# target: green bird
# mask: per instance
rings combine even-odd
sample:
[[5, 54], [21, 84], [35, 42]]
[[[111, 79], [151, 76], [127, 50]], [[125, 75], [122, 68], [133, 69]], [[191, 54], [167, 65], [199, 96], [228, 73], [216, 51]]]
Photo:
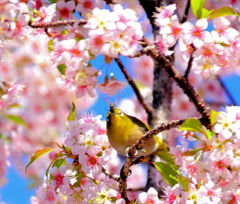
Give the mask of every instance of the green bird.
[[[145, 133], [151, 130], [151, 128], [143, 122], [137, 118], [132, 116], [128, 115], [121, 110], [117, 108], [116, 109], [114, 104], [110, 104], [110, 109], [107, 115], [107, 134], [109, 141], [112, 146], [120, 155], [127, 156], [127, 149], [137, 142], [140, 138], [144, 136]], [[146, 156], [154, 153], [158, 155], [159, 153], [164, 154], [164, 153], [169, 154], [168, 147], [159, 137], [155, 135], [155, 136], [146, 143], [144, 148], [136, 153], [136, 157], [142, 156]]]
[[[139, 139], [145, 135], [145, 133], [151, 130], [151, 128], [143, 122], [137, 118], [126, 114], [119, 109], [115, 108], [114, 104], [110, 104], [110, 109], [107, 115], [107, 134], [109, 141], [112, 146], [120, 155], [127, 156], [128, 149], [133, 145], [136, 144]], [[190, 181], [179, 172], [179, 167], [175, 164], [175, 160], [174, 156], [170, 153], [167, 145], [162, 139], [155, 135], [152, 139], [148, 140], [143, 149], [138, 151], [135, 156], [138, 157], [143, 156], [147, 156], [153, 154], [159, 157], [163, 162], [158, 162], [154, 163], [162, 177], [169, 185], [173, 186], [177, 183], [180, 183], [186, 192], [188, 190], [188, 186]]]

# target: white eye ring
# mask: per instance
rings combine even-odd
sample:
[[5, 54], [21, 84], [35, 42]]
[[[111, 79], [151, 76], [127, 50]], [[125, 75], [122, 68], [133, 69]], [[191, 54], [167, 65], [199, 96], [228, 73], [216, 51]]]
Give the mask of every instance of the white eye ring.
[[119, 111], [119, 114], [122, 118], [124, 115], [122, 111]]

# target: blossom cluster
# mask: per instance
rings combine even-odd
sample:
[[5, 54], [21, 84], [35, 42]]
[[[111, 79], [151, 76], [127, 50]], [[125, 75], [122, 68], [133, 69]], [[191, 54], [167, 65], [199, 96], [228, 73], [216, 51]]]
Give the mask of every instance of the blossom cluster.
[[[205, 134], [190, 132], [184, 132], [181, 146], [171, 147], [170, 150], [175, 157], [175, 161], [178, 166], [180, 171], [189, 179], [189, 190], [185, 192], [179, 184], [172, 187], [165, 185], [163, 199], [158, 198], [158, 194], [155, 188], [151, 188], [146, 192], [137, 191], [135, 192], [129, 192], [129, 198], [136, 199], [136, 202], [143, 203], [147, 203], [151, 201], [153, 203], [192, 203], [196, 202], [207, 203], [228, 203], [240, 201], [239, 180], [240, 176], [238, 171], [240, 162], [239, 155], [240, 108], [236, 106], [227, 107], [225, 111], [216, 113], [213, 117], [215, 121], [212, 138], [208, 138]], [[50, 168], [48, 176], [42, 186], [38, 189], [36, 197], [32, 197], [32, 203], [44, 202], [45, 203], [72, 203], [77, 202], [86, 203], [91, 200], [94, 203], [125, 203], [118, 191], [118, 183], [110, 177], [110, 173], [119, 173], [119, 167], [120, 163], [115, 150], [112, 149], [107, 139], [105, 127], [105, 122], [100, 120], [102, 116], [84, 116], [72, 121], [68, 121], [66, 136], [62, 150], [49, 157], [54, 160], [61, 159], [65, 156], [71, 158], [72, 162], [66, 161], [61, 165]], [[128, 186], [139, 185], [140, 180], [135, 177], [133, 181], [130, 177]], [[194, 149], [188, 149], [187, 140], [191, 141], [196, 140]], [[133, 175], [139, 173], [139, 169], [132, 171]]]
[[[165, 191], [166, 195], [164, 199], [168, 203], [192, 203], [196, 202], [207, 203], [238, 203], [240, 200], [239, 181], [240, 183], [239, 166], [240, 162], [239, 153], [239, 136], [240, 122], [239, 117], [240, 111], [240, 107], [236, 106], [230, 106], [232, 107], [227, 107], [225, 111], [216, 113], [214, 117], [216, 121], [214, 127], [214, 135], [211, 139], [207, 138], [201, 134], [199, 134], [192, 132], [186, 132], [182, 141], [182, 146], [178, 146], [177, 148], [171, 148], [172, 153], [176, 156], [176, 162], [180, 167], [181, 171], [185, 173], [190, 180], [189, 188], [188, 192], [184, 192], [178, 184], [172, 188], [168, 187]], [[197, 140], [196, 146], [191, 151], [187, 147], [186, 140]]]
[[[106, 135], [105, 121], [101, 121], [101, 116], [81, 116], [74, 120], [67, 122], [67, 130], [65, 134], [65, 140], [61, 149], [59, 149], [55, 152], [50, 153], [49, 157], [53, 161], [55, 165], [51, 166], [48, 177], [46, 177], [43, 184], [38, 189], [35, 196], [31, 198], [31, 203], [89, 203], [90, 201], [93, 203], [111, 203], [124, 204], [125, 202], [118, 191], [118, 183], [109, 175], [119, 174], [121, 162], [119, 159], [115, 150], [111, 148]], [[137, 194], [129, 193], [132, 198], [137, 199], [140, 203], [144, 203], [151, 200], [158, 201], [157, 191], [152, 188], [148, 193], [142, 192], [138, 192]], [[138, 187], [144, 183], [142, 178], [143, 170], [137, 166], [133, 168], [132, 167], [133, 175], [128, 178], [129, 187]]]
[[174, 12], [176, 9], [176, 5], [175, 4], [165, 7], [157, 8], [157, 12], [155, 15], [155, 24], [160, 27], [159, 34], [156, 38], [156, 43], [159, 50], [166, 55], [170, 55], [174, 52], [169, 49], [179, 42], [179, 51], [183, 62], [188, 62], [192, 54], [194, 59], [193, 58], [192, 70], [208, 78], [213, 73], [222, 75], [234, 71], [238, 72], [239, 62], [239, 52], [235, 51], [239, 48], [239, 30], [231, 25], [232, 18], [221, 17], [213, 19], [213, 29], [209, 29], [209, 23], [206, 18], [198, 19], [195, 24], [188, 22], [180, 23], [178, 16]]
[[[97, 77], [102, 73], [91, 66], [91, 61], [97, 56], [102, 54], [107, 58], [117, 57], [118, 54], [129, 55], [133, 55], [136, 51], [138, 47], [138, 41], [142, 38], [143, 34], [140, 23], [137, 22], [137, 18], [135, 12], [130, 9], [124, 9], [119, 5], [112, 6], [112, 11], [103, 8], [105, 4], [101, 1], [86, 0], [77, 2], [72, 0], [66, 2], [63, 0], [50, 4], [45, 1], [39, 0], [37, 1], [21, 2], [10, 4], [3, 2], [1, 6], [1, 31], [0, 52], [4, 52], [4, 47], [9, 45], [5, 44], [4, 41], [13, 39], [21, 42], [32, 36], [40, 35], [44, 36], [48, 35], [48, 39], [44, 39], [49, 43], [44, 43], [46, 54], [51, 51], [51, 60], [54, 62], [52, 67], [56, 67], [61, 74], [58, 78], [57, 82], [72, 91], [78, 97], [88, 97], [96, 98], [96, 93], [95, 88], [99, 87], [100, 90], [111, 95], [117, 93], [117, 91], [125, 87], [124, 83], [112, 78], [99, 86]], [[78, 24], [50, 28], [46, 30], [42, 29], [35, 29], [31, 27], [31, 23], [48, 23], [55, 22], [59, 20], [77, 20], [76, 14], [77, 10], [85, 20], [85, 26], [78, 26]], [[96, 22], [100, 23], [94, 28]], [[102, 19], [98, 18], [101, 13]]]
[[[0, 65], [0, 126], [1, 140], [4, 140], [9, 152], [8, 156], [11, 156], [11, 160], [22, 174], [25, 174], [24, 170], [25, 164], [22, 157], [30, 156], [35, 150], [46, 145], [50, 146], [52, 142], [58, 140], [64, 129], [63, 125], [66, 119], [71, 106], [71, 103], [74, 97], [69, 91], [57, 85], [55, 81], [58, 74], [57, 70], [51, 69], [53, 65], [48, 54], [47, 46], [49, 38], [45, 35], [37, 32], [29, 33], [27, 38], [0, 39], [1, 43], [0, 49], [1, 54]], [[40, 162], [32, 167], [27, 176], [39, 180], [43, 172], [46, 168], [46, 162]], [[92, 104], [80, 101], [75, 103], [81, 107], [85, 107]]]
[[64, 67], [64, 75], [63, 80], [64, 84], [75, 90], [77, 97], [85, 96], [87, 94], [93, 97], [95, 93], [94, 89], [97, 87], [104, 93], [108, 93], [111, 95], [115, 93], [119, 90], [125, 87], [125, 84], [116, 80], [105, 80], [104, 84], [97, 86], [97, 76], [101, 73], [92, 67], [90, 63], [92, 59], [101, 54], [105, 56], [107, 64], [112, 62], [107, 59], [116, 58], [118, 54], [127, 55], [133, 55], [137, 50], [139, 41], [142, 38], [143, 34], [140, 23], [137, 20], [135, 12], [130, 9], [124, 9], [121, 5], [117, 4], [112, 7], [112, 11], [97, 8], [93, 9], [87, 20], [85, 25], [81, 27], [75, 26], [68, 28], [69, 32], [63, 39], [54, 39], [53, 43], [52, 58], [58, 68]]
[[[61, 137], [64, 131], [64, 124], [73, 99], [80, 110], [93, 105], [97, 97], [96, 88], [107, 95], [113, 95], [126, 86], [112, 75], [106, 74], [104, 82], [99, 84], [99, 77], [102, 73], [102, 67], [94, 67], [92, 61], [100, 55], [104, 55], [107, 66], [119, 55], [131, 56], [135, 54], [143, 35], [143, 29], [133, 8], [139, 13], [140, 7], [129, 1], [125, 3], [134, 5], [131, 10], [118, 4], [107, 7], [102, 0], [60, 0], [56, 1], [34, 0], [24, 1], [2, 0], [0, 4], [0, 148], [1, 152], [0, 165], [0, 187], [6, 183], [6, 174], [9, 156], [19, 170], [25, 172], [22, 157], [31, 155], [34, 150], [47, 146], [51, 146], [54, 141], [62, 145], [47, 158], [39, 160], [28, 169], [28, 176], [38, 180], [47, 168], [47, 163], [51, 165], [42, 185], [38, 189], [35, 196], [31, 198], [31, 203], [90, 203], [125, 203], [118, 190], [118, 182], [111, 178], [110, 174], [119, 174], [121, 163], [116, 151], [112, 149], [107, 139], [105, 125], [100, 116], [82, 116], [68, 122], [64, 142]], [[239, 122], [240, 112], [239, 107], [228, 107], [225, 112], [216, 114], [214, 129], [215, 135], [210, 139], [198, 133], [184, 132], [182, 146], [171, 147], [171, 151], [175, 156], [181, 172], [190, 180], [189, 191], [185, 192], [180, 185], [164, 188], [165, 196], [160, 199], [157, 195], [157, 189], [150, 188], [147, 192], [137, 191], [128, 192], [129, 197], [139, 203], [192, 203], [196, 202], [211, 203], [240, 203], [239, 178]], [[189, 22], [181, 23], [175, 13], [176, 5], [156, 9], [156, 25], [161, 27], [155, 42], [159, 50], [167, 56], [175, 53], [176, 65], [183, 74], [191, 55], [193, 56], [192, 72], [188, 78], [190, 82], [207, 101], [225, 103], [225, 99], [221, 88], [218, 83], [209, 77], [212, 73], [221, 75], [239, 70], [239, 25], [237, 17], [223, 17], [213, 19], [213, 29], [207, 19], [200, 19], [194, 24]], [[180, 119], [191, 116], [196, 116], [196, 110], [177, 86], [173, 88], [172, 119]], [[137, 59], [134, 71], [138, 79], [142, 84], [150, 86], [154, 80], [152, 76], [154, 61], [145, 55]], [[140, 167], [134, 166], [128, 180], [128, 187], [139, 189], [144, 182], [143, 175], [147, 173]], [[34, 23], [46, 24], [66, 20], [76, 20], [76, 24], [45, 28], [33, 28]], [[126, 100], [124, 107], [138, 111], [139, 118], [146, 121], [147, 117], [139, 111], [139, 104]], [[186, 140], [192, 140], [197, 138], [196, 149], [188, 150]], [[78, 24], [79, 14], [83, 24]], [[147, 99], [150, 91], [145, 89]], [[170, 49], [177, 43], [175, 50]], [[219, 6], [224, 1], [218, 1]]]
[[[188, 77], [190, 83], [197, 91], [202, 98], [213, 108], [217, 109], [223, 104], [227, 103], [226, 97], [223, 90], [221, 86], [217, 80], [212, 78], [204, 78], [193, 72], [191, 72]], [[153, 81], [153, 73], [154, 63], [151, 57], [144, 55], [134, 59], [132, 63], [131, 67], [134, 72], [136, 81], [139, 85], [142, 96], [150, 103], [152, 102], [149, 99], [151, 94]], [[176, 84], [173, 84], [173, 89], [171, 109], [172, 110], [171, 115], [171, 119], [175, 120], [184, 118], [193, 117], [197, 117], [199, 113], [197, 111], [186, 95], [183, 92]], [[121, 108], [126, 112], [136, 115], [146, 122], [147, 122], [145, 111], [140, 108], [140, 105], [137, 100], [133, 99], [131, 100], [125, 98], [122, 102]], [[184, 73], [184, 67], [182, 64], [181, 59], [180, 52], [175, 52], [175, 60], [176, 68], [182, 73]]]

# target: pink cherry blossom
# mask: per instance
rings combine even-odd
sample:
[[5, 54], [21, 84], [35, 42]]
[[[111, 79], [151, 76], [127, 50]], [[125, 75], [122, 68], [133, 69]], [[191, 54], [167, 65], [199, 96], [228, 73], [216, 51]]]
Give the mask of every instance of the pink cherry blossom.
[[211, 37], [209, 32], [207, 31], [205, 31], [208, 25], [208, 23], [206, 19], [204, 18], [199, 20], [198, 20], [195, 25], [195, 26], [190, 23], [191, 22], [186, 22], [182, 24], [183, 35], [182, 38], [183, 38], [185, 43], [188, 44], [194, 43], [192, 44], [197, 48], [199, 48], [203, 46], [205, 40], [206, 41], [211, 40]]
[[156, 19], [155, 21], [156, 25], [160, 26], [164, 26], [170, 23], [170, 19], [176, 9], [176, 4], [174, 4], [164, 7], [157, 8], [157, 13], [155, 13], [155, 17]]
[[160, 30], [160, 34], [161, 34], [164, 40], [169, 45], [167, 46], [172, 47], [176, 42], [180, 36], [182, 31], [182, 29], [177, 16], [175, 15], [173, 16], [172, 16], [168, 25], [164, 26], [162, 26]]
[[59, 14], [60, 18], [64, 18], [62, 19], [73, 17], [73, 11], [75, 7], [75, 2], [72, 0], [71, 0], [67, 2], [63, 1], [65, 0], [61, 0], [57, 2], [56, 6], [58, 10], [58, 16]]
[[143, 192], [139, 194], [139, 201], [142, 203], [156, 204], [160, 203], [160, 200], [158, 198], [158, 194], [156, 190], [155, 189], [151, 187], [147, 192]]
[[110, 81], [106, 75], [104, 83], [100, 84], [97, 86], [100, 91], [109, 95], [114, 95], [120, 90], [124, 88], [125, 88], [126, 84], [125, 82], [122, 82], [118, 81], [112, 74]]
[[180, 194], [179, 196], [181, 189], [180, 191], [180, 187], [179, 184], [176, 184], [175, 186], [171, 188], [169, 187], [168, 186], [165, 190], [164, 202], [168, 204], [174, 204], [179, 202], [180, 200], [179, 201]]
[[132, 69], [134, 70], [137, 80], [138, 80], [145, 85], [152, 85], [153, 78], [152, 71], [153, 73], [154, 62], [151, 58], [145, 55], [144, 55], [140, 57], [135, 59], [134, 62], [133, 66], [132, 64]]
[[90, 13], [92, 9], [93, 10], [96, 6], [96, 1], [94, 0], [82, 0], [81, 2], [80, 0], [78, 4], [77, 4], [75, 8], [82, 16], [86, 16], [89, 11]]

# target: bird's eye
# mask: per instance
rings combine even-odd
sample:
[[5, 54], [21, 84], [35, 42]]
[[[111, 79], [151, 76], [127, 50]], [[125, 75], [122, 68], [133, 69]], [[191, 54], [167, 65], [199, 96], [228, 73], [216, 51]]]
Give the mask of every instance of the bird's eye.
[[119, 116], [123, 117], [124, 116], [123, 112], [119, 111]]

